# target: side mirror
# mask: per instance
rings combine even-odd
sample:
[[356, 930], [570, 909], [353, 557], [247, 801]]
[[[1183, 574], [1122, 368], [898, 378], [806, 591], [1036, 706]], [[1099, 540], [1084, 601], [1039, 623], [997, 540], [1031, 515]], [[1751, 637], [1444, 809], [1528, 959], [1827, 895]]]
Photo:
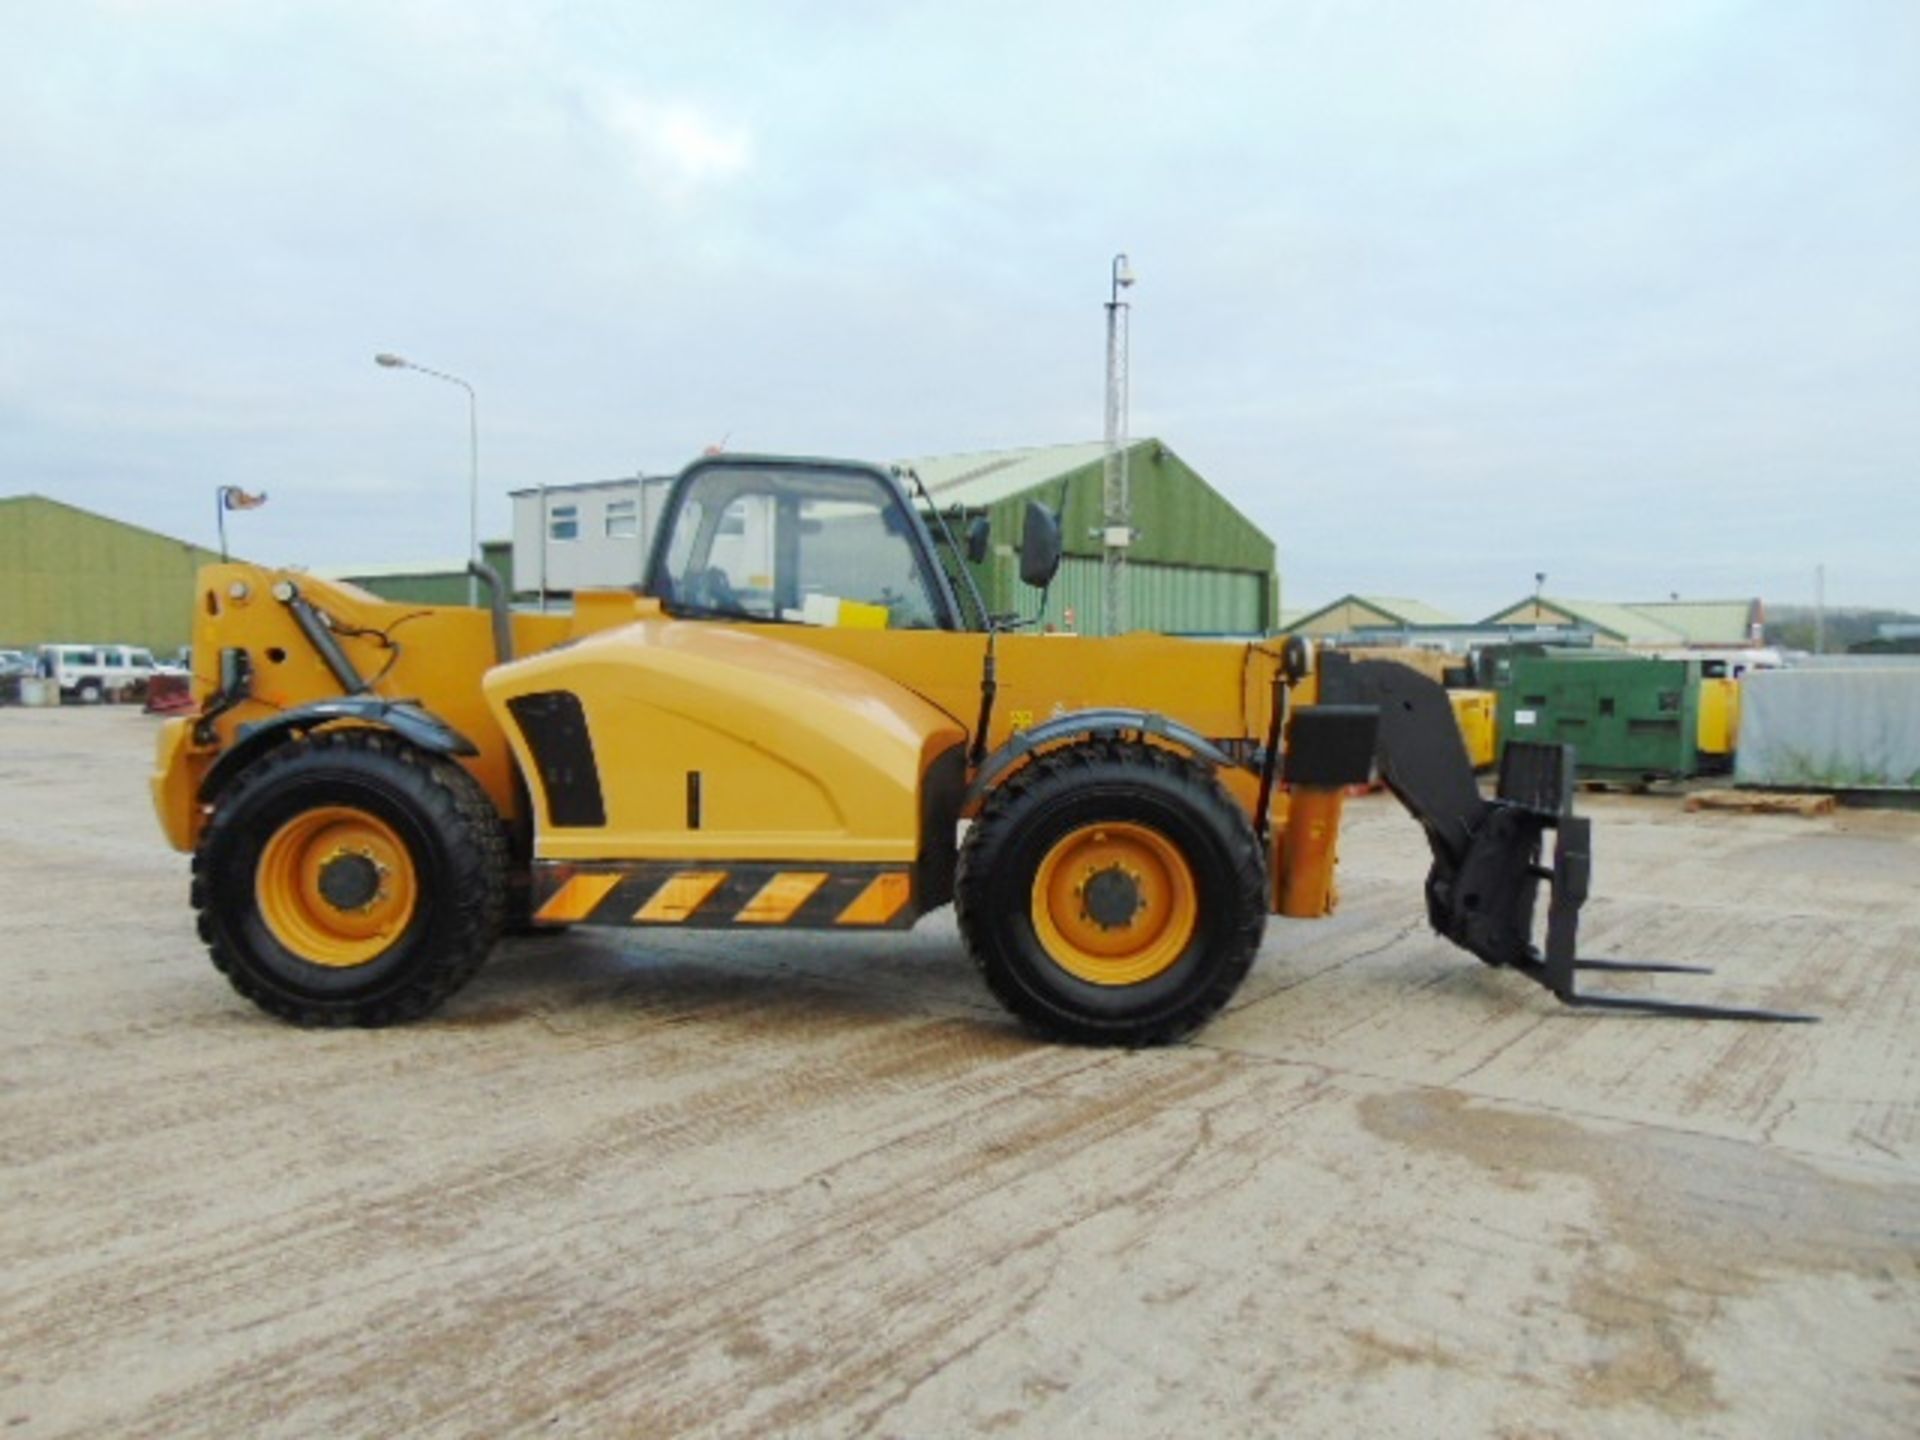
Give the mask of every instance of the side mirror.
[[978, 516], [969, 523], [966, 531], [965, 550], [967, 560], [976, 566], [983, 563], [988, 559], [990, 542], [990, 524], [987, 516]]
[[1020, 574], [1022, 582], [1035, 588], [1044, 589], [1049, 586], [1057, 571], [1061, 560], [1062, 548], [1059, 516], [1038, 501], [1029, 501], [1026, 507], [1020, 547]]
[[1303, 636], [1293, 634], [1285, 637], [1282, 645], [1280, 667], [1281, 675], [1288, 685], [1295, 685], [1313, 672], [1313, 658], [1311, 645]]

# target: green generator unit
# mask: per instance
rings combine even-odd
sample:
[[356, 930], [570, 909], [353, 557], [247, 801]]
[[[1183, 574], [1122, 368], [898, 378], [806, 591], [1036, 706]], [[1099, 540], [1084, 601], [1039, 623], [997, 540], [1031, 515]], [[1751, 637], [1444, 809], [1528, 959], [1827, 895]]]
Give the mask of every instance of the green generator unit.
[[1614, 655], [1600, 650], [1512, 656], [1507, 682], [1499, 691], [1499, 733], [1502, 744], [1511, 739], [1572, 744], [1580, 778], [1635, 783], [1689, 778], [1702, 772], [1699, 736], [1701, 661]]

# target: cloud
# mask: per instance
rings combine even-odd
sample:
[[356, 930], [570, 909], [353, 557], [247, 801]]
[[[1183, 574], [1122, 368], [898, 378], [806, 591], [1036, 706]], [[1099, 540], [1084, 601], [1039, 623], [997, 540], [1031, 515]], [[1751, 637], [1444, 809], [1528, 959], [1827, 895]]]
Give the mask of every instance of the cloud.
[[608, 88], [593, 107], [605, 130], [624, 148], [632, 168], [643, 183], [674, 199], [684, 199], [699, 189], [728, 181], [748, 168], [752, 158], [752, 139], [745, 126], [725, 124], [686, 103], [661, 103], [622, 89]]

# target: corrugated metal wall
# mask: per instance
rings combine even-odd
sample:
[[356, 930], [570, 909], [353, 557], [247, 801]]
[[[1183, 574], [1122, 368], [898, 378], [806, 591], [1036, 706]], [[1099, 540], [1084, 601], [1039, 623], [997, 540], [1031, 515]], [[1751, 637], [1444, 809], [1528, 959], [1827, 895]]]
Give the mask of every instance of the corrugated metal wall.
[[[1263, 574], [1185, 566], [1134, 563], [1126, 566], [1130, 613], [1134, 627], [1169, 634], [1258, 634], [1266, 626], [1264, 596], [1268, 580]], [[1086, 635], [1102, 635], [1104, 583], [1102, 561], [1071, 555], [1065, 558], [1048, 594], [1045, 622]], [[1030, 614], [1039, 596], [1021, 586], [1025, 593], [1018, 613]]]
[[1881, 665], [1882, 657], [1869, 657], [1847, 666], [1751, 671], [1742, 679], [1741, 716], [1735, 763], [1736, 784], [1747, 786], [1920, 792], [1920, 666]]
[[190, 640], [195, 574], [201, 565], [219, 560], [215, 552], [35, 495], [0, 500], [0, 647], [15, 648], [54, 642], [126, 644], [148, 647], [160, 655], [170, 655]]

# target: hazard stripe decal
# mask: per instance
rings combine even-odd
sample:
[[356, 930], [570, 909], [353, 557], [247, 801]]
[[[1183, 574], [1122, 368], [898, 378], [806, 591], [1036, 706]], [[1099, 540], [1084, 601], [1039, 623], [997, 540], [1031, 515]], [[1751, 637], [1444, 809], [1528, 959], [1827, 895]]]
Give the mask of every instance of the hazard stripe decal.
[[877, 875], [836, 918], [837, 925], [886, 925], [905, 907], [911, 895], [911, 878], [904, 871]]
[[908, 928], [917, 919], [911, 870], [903, 866], [752, 863], [695, 867], [673, 862], [588, 863], [536, 862], [532, 881], [536, 919], [550, 923], [605, 925], [671, 925], [689, 928], [777, 927], [794, 928]]
[[738, 923], [783, 924], [830, 878], [825, 872], [782, 872], [774, 875], [734, 917]]
[[683, 923], [695, 914], [709, 897], [725, 882], [727, 876], [725, 871], [681, 871], [668, 878], [647, 902], [631, 917], [637, 923]]
[[591, 914], [620, 881], [618, 875], [596, 874], [577, 874], [572, 876], [541, 904], [534, 917], [536, 921], [551, 923], [572, 923], [581, 921]]

